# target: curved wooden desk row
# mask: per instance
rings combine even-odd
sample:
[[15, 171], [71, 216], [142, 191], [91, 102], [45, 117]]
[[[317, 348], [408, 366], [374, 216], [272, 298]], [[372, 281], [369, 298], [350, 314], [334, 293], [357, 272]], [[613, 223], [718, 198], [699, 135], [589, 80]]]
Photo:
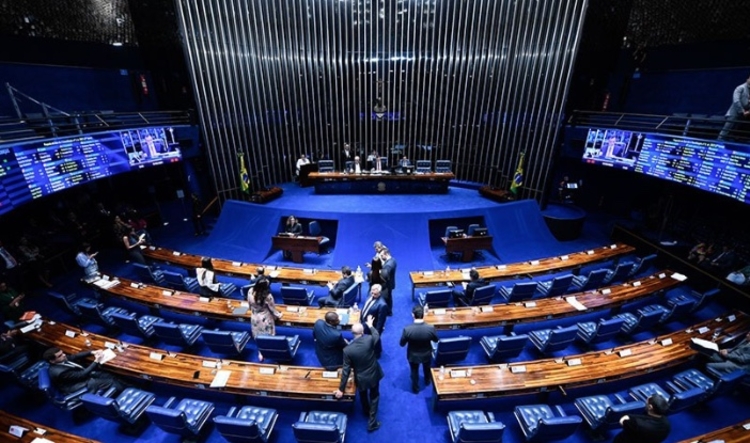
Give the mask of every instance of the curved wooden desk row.
[[[105, 336], [83, 332], [79, 328], [44, 320], [40, 328], [26, 334], [32, 339], [45, 345], [58, 347], [67, 353], [75, 353], [90, 349], [112, 348], [118, 356], [104, 365], [109, 371], [134, 378], [140, 378], [169, 384], [250, 396], [291, 398], [300, 400], [337, 401], [332, 393], [339, 387], [340, 373], [331, 373], [332, 378], [324, 377], [324, 368], [247, 363], [243, 361], [218, 359], [180, 353], [173, 353], [140, 345], [120, 343]], [[224, 387], [210, 387], [216, 376], [224, 371], [229, 373]], [[351, 378], [342, 401], [353, 401], [356, 389]], [[86, 339], [90, 340], [91, 346], [86, 346]], [[215, 368], [220, 363], [220, 369]]]
[[472, 367], [471, 378], [466, 375], [467, 367], [453, 367], [446, 371], [443, 381], [439, 377], [439, 369], [432, 368], [436, 401], [464, 400], [507, 396], [545, 392], [557, 389], [563, 390], [633, 377], [682, 364], [694, 358], [699, 353], [690, 347], [690, 337], [697, 337], [711, 340], [712, 331], [721, 327], [725, 336], [737, 336], [750, 328], [750, 317], [738, 310], [730, 314], [695, 325], [688, 329], [661, 336], [657, 338], [611, 349], [557, 358], [552, 358], [509, 364], [497, 364]]
[[[126, 278], [112, 277], [110, 281], [100, 280], [89, 284], [94, 290], [109, 296], [144, 305], [155, 310], [164, 309], [185, 314], [222, 320], [229, 320], [243, 322], [250, 321], [252, 313], [248, 308], [247, 302], [232, 299], [220, 298], [205, 298], [197, 294], [178, 291], [167, 288], [140, 283]], [[341, 322], [338, 329], [351, 330], [351, 325], [359, 322], [359, 312], [348, 309], [323, 308], [281, 305], [276, 305], [277, 309], [284, 314], [277, 322], [278, 325], [311, 329], [318, 319], [324, 319], [326, 312], [335, 311], [339, 314]]]
[[630, 302], [650, 296], [656, 292], [673, 288], [685, 281], [673, 278], [674, 272], [665, 270], [647, 277], [641, 278], [617, 285], [585, 292], [569, 294], [563, 297], [534, 299], [523, 303], [501, 304], [478, 307], [467, 307], [436, 309], [428, 309], [424, 320], [438, 329], [463, 329], [505, 326], [505, 333], [509, 333], [515, 324], [526, 323], [573, 316], [585, 312], [591, 312], [616, 308]]
[[[476, 268], [482, 278], [489, 282], [526, 276], [543, 274], [578, 268], [601, 261], [617, 258], [623, 255], [635, 251], [634, 247], [619, 243], [612, 245], [573, 253], [565, 255], [503, 265], [495, 265]], [[443, 286], [449, 283], [469, 282], [469, 268], [446, 271], [417, 271], [409, 273], [412, 284], [412, 299], [416, 287], [428, 287]]]
[[[0, 441], [25, 443], [29, 443], [37, 439], [45, 439], [57, 443], [98, 443], [98, 441], [85, 438], [47, 427], [23, 418], [9, 414], [4, 411], [0, 411]], [[27, 429], [20, 438], [10, 433], [9, 430], [11, 426], [18, 426]]]
[[743, 422], [701, 435], [690, 439], [684, 440], [678, 443], [707, 443], [714, 442], [741, 443], [750, 442], [750, 419]]
[[[215, 271], [220, 274], [237, 277], [248, 278], [255, 275], [259, 267], [265, 268], [265, 274], [273, 282], [307, 284], [324, 286], [329, 282], [335, 282], [341, 279], [342, 275], [340, 271], [296, 268], [289, 267], [269, 266], [261, 264], [253, 264], [213, 258], [212, 263]], [[158, 247], [151, 246], [143, 249], [143, 255], [153, 260], [170, 264], [193, 270], [201, 265], [201, 256], [180, 252]]]

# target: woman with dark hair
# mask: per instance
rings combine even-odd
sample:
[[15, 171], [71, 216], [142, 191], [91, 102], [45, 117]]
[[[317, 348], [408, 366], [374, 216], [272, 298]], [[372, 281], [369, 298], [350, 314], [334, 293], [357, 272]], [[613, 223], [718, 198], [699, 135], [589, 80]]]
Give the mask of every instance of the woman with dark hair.
[[211, 258], [207, 257], [202, 257], [201, 262], [201, 267], [196, 269], [196, 275], [199, 286], [199, 292], [201, 296], [210, 297], [215, 297], [220, 295], [220, 283], [217, 282]]
[[128, 256], [131, 261], [145, 265], [147, 264], [144, 256], [141, 251], [141, 245], [145, 244], [145, 235], [139, 235], [136, 233], [134, 228], [130, 227], [127, 233], [121, 238], [127, 252]]
[[[274, 300], [270, 290], [270, 281], [264, 278], [260, 278], [256, 283], [248, 292], [247, 298], [251, 312], [251, 326], [253, 337], [257, 337], [261, 335], [275, 335], [275, 320], [281, 318], [282, 313], [276, 310]], [[259, 351], [259, 361], [263, 362], [263, 356]]]
[[302, 225], [299, 222], [294, 215], [290, 215], [287, 220], [285, 226], [285, 230], [286, 234], [301, 235], [303, 231]]

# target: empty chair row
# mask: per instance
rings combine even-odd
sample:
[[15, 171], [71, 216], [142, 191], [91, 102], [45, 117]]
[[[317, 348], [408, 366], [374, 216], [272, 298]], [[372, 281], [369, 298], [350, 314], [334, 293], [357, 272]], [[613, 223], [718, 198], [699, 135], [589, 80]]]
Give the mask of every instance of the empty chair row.
[[[514, 415], [527, 441], [531, 442], [551, 440], [559, 440], [569, 437], [577, 430], [582, 420], [579, 415], [567, 415], [560, 405], [554, 407], [544, 404], [515, 406]], [[493, 413], [476, 410], [461, 410], [448, 412], [447, 420], [452, 443], [469, 442], [500, 443], [506, 426], [502, 422], [496, 421]]]

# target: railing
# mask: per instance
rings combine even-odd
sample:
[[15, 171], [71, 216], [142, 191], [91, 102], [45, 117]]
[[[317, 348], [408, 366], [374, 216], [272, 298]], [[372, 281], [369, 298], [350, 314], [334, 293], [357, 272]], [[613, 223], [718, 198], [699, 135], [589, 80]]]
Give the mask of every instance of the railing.
[[[574, 111], [566, 123], [571, 126], [599, 127], [604, 128], [616, 128], [624, 130], [671, 134], [704, 139], [717, 139], [727, 121], [724, 116], [711, 116], [704, 114], [679, 114], [667, 115], [635, 114], [608, 112], [580, 111]], [[725, 138], [729, 141], [734, 141], [744, 143], [750, 142], [750, 122], [746, 120], [739, 120]]]
[[194, 124], [193, 117], [190, 111], [162, 111], [140, 112], [125, 112], [117, 113], [109, 111], [88, 111], [79, 113], [57, 114], [27, 113], [23, 119], [0, 119], [0, 143], [17, 142], [39, 139], [97, 132], [121, 128], [129, 128], [145, 126], [168, 126]]

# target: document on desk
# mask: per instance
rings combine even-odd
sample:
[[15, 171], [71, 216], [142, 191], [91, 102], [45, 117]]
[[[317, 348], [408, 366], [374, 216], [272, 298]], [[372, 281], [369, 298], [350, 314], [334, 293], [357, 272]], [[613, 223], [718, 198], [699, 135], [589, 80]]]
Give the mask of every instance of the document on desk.
[[719, 348], [717, 344], [708, 340], [693, 337], [691, 340], [691, 346], [692, 348], [704, 353], [711, 354], [715, 352], [719, 352]]
[[672, 278], [679, 281], [684, 281], [688, 278], [684, 275], [676, 272], [672, 274], [671, 277]]
[[116, 357], [116, 354], [112, 349], [108, 348], [102, 352], [102, 356], [100, 360], [99, 361], [100, 364], [104, 364], [112, 360]]
[[210, 385], [210, 387], [215, 388], [225, 387], [229, 378], [231, 371], [223, 370], [219, 370], [215, 376]]
[[101, 279], [94, 282], [95, 283], [93, 284], [102, 289], [109, 289], [119, 284], [119, 280], [109, 280]]
[[586, 306], [577, 300], [575, 296], [568, 296], [570, 297], [565, 297], [565, 300], [571, 305], [579, 311], [583, 311], [587, 310]]
[[275, 278], [279, 276], [280, 272], [278, 270], [274, 270], [268, 275], [272, 278]]

